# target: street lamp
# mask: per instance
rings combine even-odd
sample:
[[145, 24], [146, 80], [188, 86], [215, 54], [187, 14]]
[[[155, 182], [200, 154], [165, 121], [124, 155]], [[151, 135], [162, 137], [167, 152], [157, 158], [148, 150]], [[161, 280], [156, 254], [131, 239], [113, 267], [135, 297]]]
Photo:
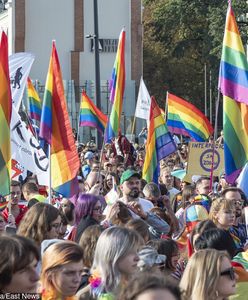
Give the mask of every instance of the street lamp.
[[[101, 95], [100, 76], [100, 71], [99, 52], [99, 41], [98, 22], [98, 1], [96, 0], [94, 0], [94, 43], [95, 61], [95, 87], [96, 103], [97, 107], [101, 110]], [[97, 129], [97, 145], [98, 149], [101, 149], [102, 141], [102, 137], [99, 131]]]
[[[98, 5], [97, 0], [94, 0], [94, 34], [89, 34], [85, 36], [86, 38], [95, 40], [94, 41], [94, 45], [95, 61], [95, 92], [96, 104], [97, 108], [101, 110], [101, 94], [100, 75], [100, 71], [99, 52], [99, 42], [98, 23]], [[102, 141], [102, 137], [99, 131], [97, 130], [96, 142], [98, 149], [101, 149]]]

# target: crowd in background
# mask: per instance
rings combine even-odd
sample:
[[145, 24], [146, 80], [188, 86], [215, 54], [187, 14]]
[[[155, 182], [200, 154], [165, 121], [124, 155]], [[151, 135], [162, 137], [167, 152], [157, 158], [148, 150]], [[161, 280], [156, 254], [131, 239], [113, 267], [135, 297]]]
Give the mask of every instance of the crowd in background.
[[78, 299], [155, 300], [166, 300], [185, 299], [198, 300], [225, 299], [238, 293], [248, 281], [248, 248], [244, 209], [248, 204], [245, 194], [238, 187], [228, 185], [223, 174], [211, 181], [209, 177], [196, 174], [189, 181], [173, 176], [175, 170], [184, 170], [187, 166], [188, 144], [177, 141], [179, 150], [161, 161], [159, 183], [147, 182], [142, 178], [142, 168], [145, 156], [145, 145], [133, 144], [121, 135], [109, 144], [105, 144], [102, 150], [98, 150], [92, 141], [85, 144], [77, 144], [81, 165], [78, 175], [79, 193], [70, 199], [54, 194], [49, 204], [47, 190], [38, 184], [35, 174], [28, 177], [24, 182], [11, 180], [11, 194], [5, 198], [1, 197], [2, 204], [7, 200], [6, 207], [1, 204], [0, 221], [0, 293], [41, 293], [44, 299]]

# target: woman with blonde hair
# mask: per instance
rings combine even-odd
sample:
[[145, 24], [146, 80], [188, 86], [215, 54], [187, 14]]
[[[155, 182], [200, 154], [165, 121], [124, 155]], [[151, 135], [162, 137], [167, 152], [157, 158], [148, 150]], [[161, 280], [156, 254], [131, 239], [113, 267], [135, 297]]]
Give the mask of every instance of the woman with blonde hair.
[[90, 285], [78, 292], [79, 300], [104, 299], [112, 300], [121, 287], [126, 284], [127, 280], [137, 271], [137, 263], [139, 259], [138, 255], [138, 251], [140, 247], [144, 242], [136, 232], [122, 227], [110, 227], [102, 233], [97, 243], [95, 253], [93, 264], [91, 271], [92, 275], [90, 279]]
[[54, 240], [54, 243], [46, 248], [43, 254], [42, 261], [41, 281], [42, 289], [42, 299], [48, 300], [59, 299], [73, 299], [77, 291], [81, 281], [81, 276], [83, 269], [83, 251], [81, 247], [74, 242], [66, 241], [62, 241]]
[[235, 204], [233, 200], [222, 198], [218, 198], [213, 201], [211, 206], [209, 215], [209, 219], [213, 221], [218, 228], [222, 229], [227, 230], [234, 224], [235, 220]]
[[241, 242], [239, 238], [228, 230], [234, 225], [235, 221], [235, 212], [236, 210], [234, 201], [230, 199], [220, 198], [218, 198], [213, 201], [211, 206], [209, 215], [209, 219], [213, 221], [216, 226], [221, 229], [228, 231], [232, 238], [235, 243], [237, 249], [242, 248]]
[[218, 251], [214, 249], [204, 249], [206, 250], [201, 250], [193, 254], [188, 263], [184, 272], [180, 283], [180, 287], [182, 291], [182, 300], [223, 300], [228, 299], [229, 295], [234, 295], [236, 291], [236, 281], [238, 277], [234, 271], [230, 259], [228, 255], [225, 251]]

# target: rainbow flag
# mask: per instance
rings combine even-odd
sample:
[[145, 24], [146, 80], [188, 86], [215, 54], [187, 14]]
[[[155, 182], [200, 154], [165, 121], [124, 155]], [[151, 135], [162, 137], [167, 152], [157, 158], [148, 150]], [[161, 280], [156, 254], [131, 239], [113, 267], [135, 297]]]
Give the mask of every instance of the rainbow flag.
[[9, 76], [8, 53], [8, 39], [5, 33], [3, 31], [2, 34], [0, 44], [0, 80], [1, 84], [0, 93], [0, 122], [1, 126], [0, 143], [0, 194], [3, 196], [8, 195], [10, 192], [11, 162], [11, 154], [10, 131], [10, 126], [12, 107], [12, 101], [10, 85]]
[[168, 130], [163, 117], [154, 97], [152, 95], [151, 100], [150, 115], [148, 133], [146, 147], [146, 154], [142, 174], [142, 178], [145, 179], [148, 183], [152, 181], [158, 184], [158, 179], [160, 171], [159, 161], [177, 150], [177, 148], [174, 142], [173, 138]]
[[103, 134], [104, 134], [105, 129], [107, 124], [107, 120], [108, 120], [107, 116], [100, 111], [91, 100], [83, 90], [82, 92], [82, 97], [80, 111], [80, 116], [79, 125], [82, 126], [87, 126], [95, 128], [97, 128], [97, 130]]
[[246, 270], [247, 272], [248, 270], [248, 250], [244, 251], [246, 252], [239, 252], [232, 260], [237, 262], [241, 264]]
[[41, 101], [37, 92], [34, 87], [30, 78], [28, 76], [27, 83], [27, 90], [29, 109], [29, 115], [30, 119], [40, 122], [42, 105], [41, 106]]
[[243, 45], [240, 36], [238, 28], [232, 8], [229, 2], [227, 13], [225, 30], [219, 76], [219, 88], [223, 96], [223, 118], [224, 140], [224, 151], [225, 165], [226, 181], [233, 184], [248, 160], [248, 106], [245, 104], [248, 104], [248, 65]]
[[168, 92], [167, 96], [168, 112], [167, 121], [167, 125], [170, 132], [187, 136], [191, 137], [195, 141], [202, 142], [206, 141], [213, 132], [213, 128], [209, 121], [203, 113], [193, 105], [185, 100], [174, 95]]
[[45, 139], [50, 144], [51, 160], [52, 188], [57, 192], [67, 197], [71, 197], [78, 192], [77, 172], [78, 172], [80, 164], [78, 155], [67, 110], [61, 71], [61, 70], [58, 56], [54, 41], [52, 45], [52, 50], [46, 82], [44, 96], [41, 118], [40, 125], [40, 137]]
[[125, 87], [125, 40], [126, 34], [124, 28], [120, 34], [117, 53], [112, 73], [112, 77], [110, 83], [110, 99], [113, 104], [111, 112], [107, 126], [105, 139], [109, 141], [114, 137], [118, 136], [118, 132], [120, 127], [121, 114], [122, 112], [123, 98]]

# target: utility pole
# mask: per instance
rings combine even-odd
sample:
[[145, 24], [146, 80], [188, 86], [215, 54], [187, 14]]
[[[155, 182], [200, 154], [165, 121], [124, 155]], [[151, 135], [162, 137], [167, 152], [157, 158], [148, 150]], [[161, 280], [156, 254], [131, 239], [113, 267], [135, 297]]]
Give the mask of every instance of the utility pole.
[[[94, 40], [95, 60], [95, 92], [96, 102], [97, 108], [101, 110], [101, 94], [100, 75], [100, 71], [99, 52], [99, 41], [98, 22], [98, 0], [94, 0]], [[102, 145], [102, 137], [99, 131], [97, 129], [97, 145], [98, 149], [101, 149]]]

